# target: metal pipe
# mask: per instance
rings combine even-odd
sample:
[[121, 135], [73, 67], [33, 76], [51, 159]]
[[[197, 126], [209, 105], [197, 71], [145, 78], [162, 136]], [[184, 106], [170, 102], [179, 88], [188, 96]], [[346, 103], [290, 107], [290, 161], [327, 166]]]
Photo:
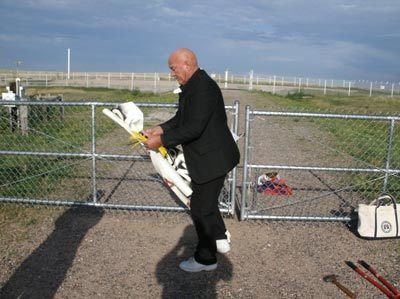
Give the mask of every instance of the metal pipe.
[[331, 118], [338, 119], [336, 118], [347, 119], [355, 119], [378, 120], [393, 120], [391, 119], [398, 121], [400, 120], [400, 116], [381, 116], [359, 115], [355, 115], [337, 114], [333, 114], [313, 113], [309, 113], [287, 112], [281, 112], [261, 111], [255, 111], [251, 112], [252, 115], [275, 116], [287, 116], [308, 117]]
[[248, 180], [247, 182], [248, 170], [248, 150], [249, 144], [250, 124], [250, 106], [246, 104], [245, 113], [245, 137], [244, 148], [243, 167], [242, 188], [242, 193], [241, 204], [240, 211], [241, 209], [240, 220], [244, 220], [247, 216], [246, 214], [247, 202]]
[[[237, 170], [237, 166], [231, 171], [232, 177], [231, 187], [230, 194], [230, 199], [231, 203], [230, 208], [231, 209], [230, 213], [231, 215], [235, 215], [235, 209], [236, 197], [235, 199], [236, 191]], [[238, 100], [235, 100], [234, 103], [235, 110], [234, 115], [232, 127], [234, 134], [238, 135], [238, 131], [239, 113], [239, 104], [240, 104]]]
[[[64, 206], [79, 207], [94, 207], [110, 209], [132, 210], [149, 211], [186, 211], [187, 208], [180, 207], [162, 206], [145, 205], [117, 204], [106, 203], [92, 202], [88, 202], [68, 200], [58, 200], [42, 199], [22, 198], [0, 197], [0, 202], [15, 203], [23, 204], [40, 205]], [[223, 213], [227, 213], [230, 211], [224, 207], [219, 210]]]
[[92, 193], [93, 198], [93, 202], [96, 203], [97, 201], [97, 194], [96, 175], [96, 155], [95, 157], [96, 151], [96, 108], [93, 104], [91, 107], [92, 117], [92, 163], [92, 189], [93, 195]]
[[360, 168], [350, 168], [328, 167], [322, 167], [304, 166], [300, 166], [278, 165], [271, 165], [251, 164], [246, 166], [249, 168], [266, 169], [274, 169], [291, 170], [295, 170], [318, 171], [324, 171], [347, 172], [365, 172], [378, 173], [382, 172], [395, 174], [400, 173], [400, 169], [376, 169], [378, 168], [372, 169], [368, 168], [364, 169]]
[[384, 180], [383, 187], [382, 191], [383, 193], [387, 191], [387, 186], [389, 173], [387, 172], [389, 171], [392, 154], [393, 136], [394, 135], [395, 121], [392, 119], [390, 123], [390, 125], [388, 133], [388, 139], [387, 150], [386, 163], [385, 167], [386, 171]]
[[0, 150], [0, 155], [16, 155], [37, 156], [58, 157], [62, 157], [85, 158], [90, 158], [94, 156], [97, 158], [101, 158], [117, 160], [151, 160], [147, 155], [127, 155], [105, 154], [97, 154], [93, 155], [92, 153], [71, 153], [49, 152], [41, 152], [19, 151], [8, 151]]
[[351, 217], [334, 217], [314, 216], [283, 216], [263, 215], [251, 215], [247, 214], [246, 218], [249, 219], [271, 220], [282, 220], [303, 221], [305, 220], [310, 221], [337, 221], [341, 222], [346, 221], [352, 221]]

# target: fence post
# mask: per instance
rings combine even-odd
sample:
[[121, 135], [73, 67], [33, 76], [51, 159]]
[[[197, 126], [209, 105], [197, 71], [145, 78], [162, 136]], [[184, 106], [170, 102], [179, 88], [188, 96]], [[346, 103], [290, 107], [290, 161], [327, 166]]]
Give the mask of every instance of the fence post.
[[89, 85], [89, 77], [88, 73], [85, 73], [86, 77], [86, 86], [88, 89]]
[[247, 182], [248, 178], [248, 170], [247, 166], [248, 162], [249, 138], [250, 132], [250, 106], [246, 104], [245, 113], [245, 132], [244, 153], [243, 166], [242, 187], [242, 194], [240, 212], [240, 220], [244, 220], [246, 216], [246, 211], [248, 186], [249, 182]]
[[249, 90], [252, 90], [253, 88], [253, 70], [251, 70], [249, 74]]
[[135, 90], [134, 89], [134, 73], [132, 73], [131, 76], [131, 91]]
[[157, 93], [157, 73], [154, 73], [154, 93]]
[[388, 170], [390, 169], [390, 165], [392, 154], [393, 135], [394, 133], [395, 120], [393, 119], [391, 119], [388, 134], [388, 139], [387, 152], [385, 170], [386, 170], [385, 175], [383, 187], [382, 192], [386, 192], [387, 190], [388, 176], [389, 178]]
[[394, 89], [394, 83], [392, 83], [391, 96], [393, 99]]
[[[231, 203], [229, 212], [231, 215], [235, 215], [235, 199], [236, 191], [237, 171], [237, 167], [235, 167], [232, 171], [231, 191], [230, 194]], [[240, 104], [238, 100], [234, 100], [234, 114], [232, 126], [232, 129], [235, 134], [238, 135], [239, 113], [239, 104]]]
[[276, 75], [274, 75], [273, 84], [273, 92], [271, 93], [275, 94], [276, 79]]
[[228, 87], [228, 70], [226, 70], [225, 73], [225, 77], [224, 88], [227, 89]]
[[92, 196], [93, 200], [93, 204], [97, 202], [97, 196], [96, 169], [96, 106], [92, 104], [91, 106], [92, 126], [92, 177], [92, 190], [93, 194]]
[[373, 84], [371, 81], [370, 86], [370, 90], [369, 97], [373, 96], [372, 95], [372, 84]]
[[324, 83], [324, 95], [326, 95], [326, 90], [327, 80], [325, 80]]
[[351, 81], [349, 81], [348, 95], [349, 97], [351, 94]]
[[298, 90], [300, 93], [301, 89], [301, 86], [302, 78], [299, 78], [299, 83]]

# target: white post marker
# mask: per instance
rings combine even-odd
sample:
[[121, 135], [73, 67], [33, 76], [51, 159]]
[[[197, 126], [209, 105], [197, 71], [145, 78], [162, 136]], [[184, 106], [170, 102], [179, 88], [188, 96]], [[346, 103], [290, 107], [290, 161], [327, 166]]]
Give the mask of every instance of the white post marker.
[[273, 84], [273, 94], [275, 94], [276, 79], [276, 75], [274, 75]]
[[251, 70], [249, 74], [249, 90], [252, 90], [253, 88], [253, 70]]
[[68, 73], [67, 78], [69, 81], [70, 77], [70, 48], [68, 48], [67, 53], [67, 71]]
[[392, 83], [391, 96], [393, 99], [394, 89], [394, 83]]
[[324, 95], [326, 95], [326, 90], [327, 80], [325, 80], [324, 83]]
[[370, 86], [370, 90], [369, 97], [373, 96], [372, 95], [372, 87], [373, 83], [371, 81]]
[[225, 73], [224, 88], [227, 89], [228, 87], [228, 68], [227, 70], [226, 68]]
[[299, 93], [301, 90], [301, 86], [302, 78], [299, 78], [299, 82], [298, 89]]
[[348, 95], [349, 97], [351, 94], [351, 81], [349, 81]]
[[108, 74], [108, 88], [110, 88], [111, 83], [110, 80], [111, 82], [110, 73], [108, 73]]
[[134, 89], [134, 73], [132, 73], [131, 76], [131, 91], [135, 90]]
[[153, 89], [154, 93], [157, 93], [157, 73], [154, 73], [154, 91]]

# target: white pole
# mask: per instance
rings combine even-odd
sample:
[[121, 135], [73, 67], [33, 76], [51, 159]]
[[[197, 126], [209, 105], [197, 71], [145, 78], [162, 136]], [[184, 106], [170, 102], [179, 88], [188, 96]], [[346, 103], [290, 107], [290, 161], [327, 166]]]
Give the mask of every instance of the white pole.
[[86, 86], [88, 89], [89, 85], [89, 77], [88, 73], [85, 73], [86, 77]]
[[352, 95], [351, 94], [351, 81], [349, 81], [349, 83], [348, 96]]
[[331, 88], [333, 88], [333, 78], [331, 81]]
[[324, 95], [326, 95], [326, 91], [327, 81], [326, 79], [324, 82]]
[[309, 78], [307, 78], [306, 81], [306, 86], [308, 89], [309, 85]]
[[134, 73], [132, 73], [131, 76], [131, 91], [135, 90], [134, 89]]
[[249, 90], [252, 90], [253, 88], [253, 70], [251, 70], [249, 74]]
[[227, 89], [228, 85], [228, 68], [225, 72], [225, 79], [224, 77], [225, 81], [224, 84], [224, 88]]
[[370, 86], [370, 90], [369, 97], [373, 96], [372, 95], [372, 86], [373, 84], [371, 80]]
[[302, 78], [299, 78], [299, 82], [298, 89], [299, 93], [301, 90], [301, 84]]
[[157, 73], [154, 73], [154, 93], [157, 93]]
[[111, 82], [110, 73], [108, 73], [108, 74], [108, 88], [110, 88], [111, 83], [110, 80]]
[[394, 83], [392, 83], [391, 96], [393, 99], [394, 89]]
[[276, 80], [276, 75], [274, 75], [273, 84], [273, 94], [275, 94], [275, 90]]
[[67, 77], [69, 81], [70, 77], [70, 48], [68, 48], [67, 53], [68, 67], [67, 65], [68, 77]]
[[281, 86], [285, 85], [284, 84], [284, 77], [282, 76], [281, 82]]

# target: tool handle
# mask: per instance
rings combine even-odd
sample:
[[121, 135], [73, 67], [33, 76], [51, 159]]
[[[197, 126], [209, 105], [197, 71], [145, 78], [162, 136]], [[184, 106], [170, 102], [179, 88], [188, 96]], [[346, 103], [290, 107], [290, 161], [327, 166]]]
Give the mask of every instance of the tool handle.
[[362, 260], [357, 261], [365, 268], [370, 272], [377, 278], [395, 295], [400, 295], [400, 291], [389, 282], [377, 272], [374, 268], [364, 261]]
[[394, 294], [385, 287], [377, 282], [373, 278], [363, 271], [353, 263], [350, 261], [346, 261], [346, 264], [350, 267], [357, 273], [380, 290], [382, 292], [389, 298], [394, 298], [395, 296]]
[[351, 291], [346, 287], [337, 281], [332, 282], [341, 290], [350, 298], [356, 298], [356, 294]]

